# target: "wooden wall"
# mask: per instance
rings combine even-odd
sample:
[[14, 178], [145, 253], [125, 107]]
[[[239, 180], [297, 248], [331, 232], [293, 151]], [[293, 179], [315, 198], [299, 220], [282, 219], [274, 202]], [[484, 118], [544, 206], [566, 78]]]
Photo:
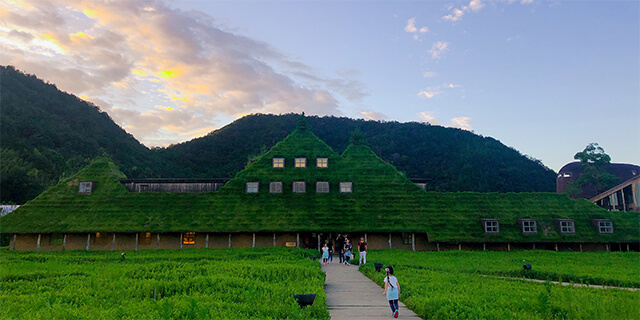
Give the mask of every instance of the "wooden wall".
[[[196, 233], [194, 244], [183, 244], [183, 233], [117, 233], [101, 232], [99, 236], [95, 233], [77, 233], [57, 234], [54, 238], [59, 240], [52, 242], [53, 234], [11, 234], [9, 247], [11, 250], [28, 251], [91, 250], [113, 250], [118, 251], [133, 250], [166, 249], [213, 248], [267, 247], [274, 246], [274, 233], [259, 232], [255, 233]], [[391, 239], [391, 249], [397, 249], [423, 251], [437, 251], [460, 250], [473, 251], [484, 250], [495, 251], [528, 250], [534, 249], [541, 250], [587, 252], [588, 251], [640, 251], [640, 245], [636, 243], [564, 243], [560, 242], [532, 243], [494, 243], [464, 242], [458, 243], [430, 242], [426, 234], [422, 233], [409, 234], [413, 243], [404, 241], [402, 233], [362, 233], [368, 243], [368, 249], [389, 249], [389, 239]], [[281, 247], [290, 242], [294, 247], [298, 238], [298, 233], [286, 232], [288, 233], [275, 233], [275, 245]], [[350, 237], [356, 252], [360, 234], [352, 233]], [[59, 242], [61, 236], [65, 237], [63, 243]], [[404, 238], [408, 239], [408, 235], [404, 233]]]

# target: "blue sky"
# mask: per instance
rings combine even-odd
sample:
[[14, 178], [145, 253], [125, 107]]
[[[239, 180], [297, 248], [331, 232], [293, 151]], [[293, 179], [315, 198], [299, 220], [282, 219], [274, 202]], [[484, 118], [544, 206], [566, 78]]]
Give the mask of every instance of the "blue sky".
[[10, 64], [58, 85], [62, 89], [96, 103], [129, 132], [149, 147], [185, 141], [226, 125], [244, 114], [301, 112], [400, 122], [416, 121], [466, 129], [485, 136], [491, 136], [557, 170], [592, 141], [600, 144], [615, 162], [640, 163], [640, 2], [634, 1], [544, 1], [385, 1], [375, 2], [353, 1], [189, 1], [167, 2], [143, 1], [110, 2], [60, 0], [50, 2], [0, 1], [0, 34], [1, 64]]

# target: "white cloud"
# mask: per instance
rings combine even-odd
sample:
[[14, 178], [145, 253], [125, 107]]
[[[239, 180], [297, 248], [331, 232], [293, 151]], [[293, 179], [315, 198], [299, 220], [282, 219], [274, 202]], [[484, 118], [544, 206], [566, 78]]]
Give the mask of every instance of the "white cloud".
[[520, 3], [524, 5], [532, 4], [535, 1], [533, 0], [521, 0], [521, 2]]
[[443, 55], [448, 49], [450, 43], [443, 41], [438, 41], [433, 44], [431, 49], [428, 51], [433, 59], [440, 59]]
[[484, 5], [481, 0], [471, 0], [468, 5], [464, 5], [459, 8], [452, 8], [451, 13], [442, 17], [442, 19], [446, 21], [450, 21], [454, 22], [460, 20], [464, 14], [472, 11], [476, 12], [485, 6]]
[[440, 94], [441, 94], [441, 92], [438, 87], [431, 87], [433, 88], [429, 88], [421, 90], [417, 95], [420, 96], [431, 99]]
[[439, 125], [439, 121], [429, 112], [420, 112], [419, 114], [420, 122], [427, 123], [434, 125]]
[[426, 88], [420, 91], [417, 95], [423, 97], [431, 99], [443, 93], [442, 89], [452, 89], [461, 87], [460, 85], [449, 83], [450, 84], [445, 84], [438, 86], [434, 86]]
[[423, 77], [428, 78], [430, 78], [436, 76], [436, 72], [430, 71], [425, 71], [427, 72], [423, 72]]
[[360, 114], [364, 120], [374, 120], [378, 121], [381, 120], [385, 120], [389, 119], [388, 116], [382, 113], [374, 111], [361, 111]]
[[407, 24], [404, 29], [406, 32], [413, 33], [417, 31], [417, 29], [415, 26], [415, 19], [417, 18], [413, 17], [415, 18], [410, 18], [407, 22]]
[[451, 119], [452, 126], [458, 128], [470, 131], [472, 130], [472, 127], [470, 123], [469, 123], [472, 119], [469, 117], [456, 117]]
[[412, 17], [414, 18], [410, 18], [407, 22], [407, 24], [404, 29], [404, 30], [409, 33], [415, 33], [412, 38], [415, 40], [420, 40], [420, 38], [419, 34], [427, 33], [430, 30], [425, 26], [424, 26], [419, 29], [415, 26], [416, 17]]

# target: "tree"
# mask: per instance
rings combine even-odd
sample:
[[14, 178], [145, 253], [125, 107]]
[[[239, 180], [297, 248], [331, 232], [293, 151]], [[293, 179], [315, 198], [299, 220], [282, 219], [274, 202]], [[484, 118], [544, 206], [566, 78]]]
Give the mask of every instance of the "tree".
[[586, 186], [592, 186], [598, 194], [616, 185], [619, 179], [618, 177], [605, 171], [605, 167], [610, 164], [611, 157], [605, 153], [604, 149], [596, 143], [591, 143], [586, 146], [584, 150], [575, 154], [574, 159], [579, 160], [584, 168], [584, 172], [580, 176], [574, 183], [570, 183], [567, 189], [570, 194], [574, 195], [584, 191]]

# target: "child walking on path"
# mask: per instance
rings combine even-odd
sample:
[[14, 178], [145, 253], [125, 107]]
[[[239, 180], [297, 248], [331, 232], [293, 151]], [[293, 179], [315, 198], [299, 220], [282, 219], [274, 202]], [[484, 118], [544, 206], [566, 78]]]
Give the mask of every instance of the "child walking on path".
[[329, 257], [328, 253], [329, 249], [327, 245], [327, 243], [326, 242], [322, 248], [322, 259], [325, 267], [326, 265], [327, 267], [327, 262]]
[[345, 265], [350, 266], [350, 262], [352, 257], [352, 246], [349, 239], [345, 239], [344, 250], [344, 261]]
[[389, 267], [385, 268], [387, 275], [384, 280], [385, 285], [385, 289], [382, 295], [386, 295], [388, 301], [392, 311], [392, 315], [394, 318], [398, 318], [398, 307], [399, 309], [398, 303], [400, 292], [400, 287], [397, 278], [393, 274], [393, 269], [390, 265]]

